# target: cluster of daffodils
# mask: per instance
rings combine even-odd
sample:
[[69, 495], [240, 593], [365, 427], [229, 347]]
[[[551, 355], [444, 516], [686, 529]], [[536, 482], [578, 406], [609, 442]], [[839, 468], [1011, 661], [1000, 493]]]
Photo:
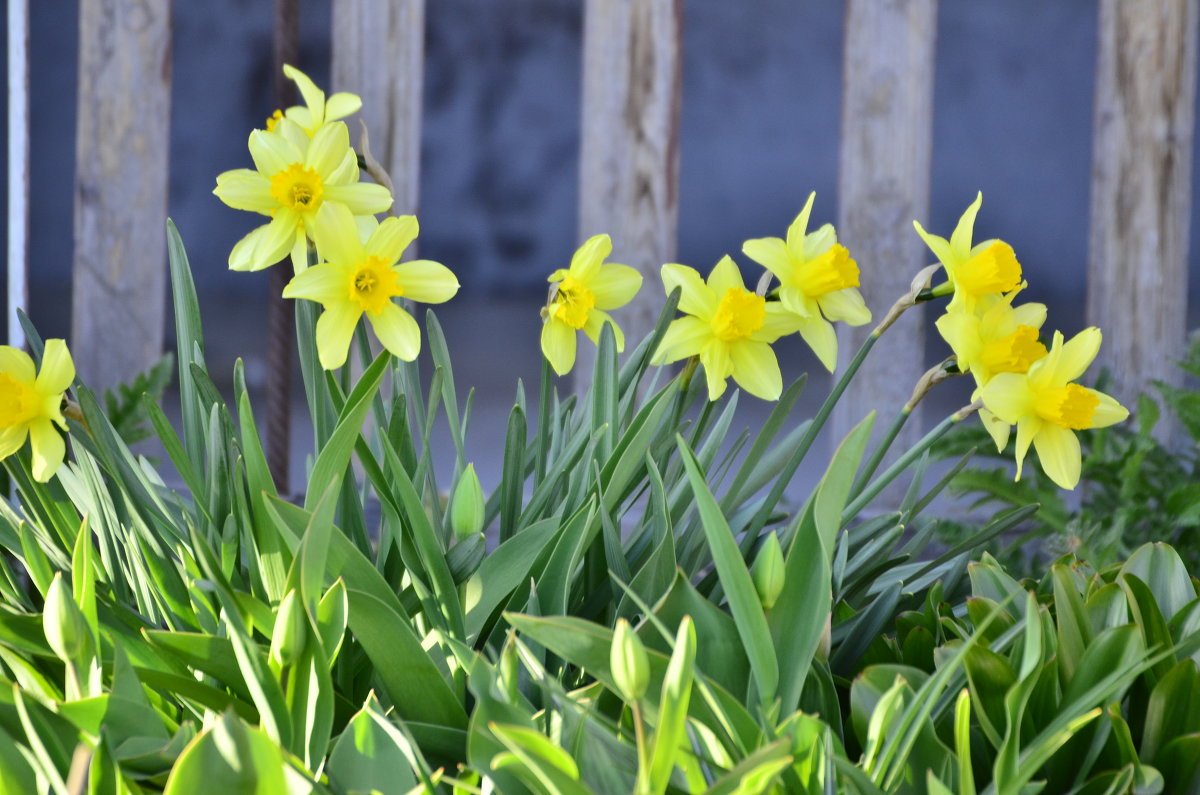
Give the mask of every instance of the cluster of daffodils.
[[[837, 336], [831, 322], [838, 321], [861, 326], [872, 318], [859, 290], [859, 269], [829, 223], [809, 234], [807, 230], [815, 193], [786, 232], [786, 238], [765, 238], [745, 241], [742, 252], [767, 269], [756, 290], [747, 289], [738, 265], [728, 256], [723, 257], [705, 279], [696, 269], [680, 264], [663, 264], [661, 275], [666, 294], [680, 289], [679, 309], [685, 316], [671, 322], [655, 355], [656, 365], [694, 358], [703, 366], [710, 400], [717, 400], [724, 392], [730, 377], [747, 392], [766, 400], [777, 400], [782, 392], [782, 375], [771, 343], [798, 332], [831, 372], [837, 361]], [[595, 343], [604, 324], [612, 324], [618, 350], [623, 349], [623, 334], [607, 312], [630, 302], [642, 284], [635, 269], [603, 261], [611, 252], [611, 242], [605, 234], [590, 238], [576, 253], [569, 268], [552, 273], [550, 298], [543, 310], [542, 352], [559, 375], [569, 372], [575, 360], [576, 332], [581, 330]], [[779, 286], [769, 290], [774, 279]]]
[[[382, 185], [360, 181], [359, 155], [350, 147], [348, 128], [342, 120], [361, 108], [360, 97], [342, 92], [327, 97], [304, 73], [285, 65], [285, 75], [297, 84], [306, 105], [275, 112], [249, 139], [249, 149], [255, 168], [230, 170], [219, 175], [214, 193], [228, 206], [264, 215], [270, 220], [249, 233], [232, 248], [228, 267], [240, 271], [259, 271], [289, 256], [295, 273], [282, 296], [316, 302], [324, 308], [316, 324], [316, 343], [321, 366], [331, 370], [344, 365], [353, 334], [364, 314], [381, 345], [400, 359], [411, 362], [421, 350], [419, 324], [394, 298], [433, 304], [445, 302], [455, 295], [460, 285], [450, 269], [428, 260], [399, 261], [418, 234], [417, 220], [411, 216], [375, 218], [393, 206], [391, 192]], [[316, 252], [315, 264], [310, 266], [310, 250]]]
[[1013, 425], [1016, 429], [1017, 479], [1031, 443], [1035, 449], [1043, 471], [1059, 486], [1072, 490], [1080, 479], [1081, 453], [1075, 431], [1108, 426], [1126, 419], [1128, 411], [1107, 394], [1074, 383], [1087, 370], [1099, 351], [1101, 330], [1089, 327], [1066, 342], [1061, 332], [1054, 331], [1049, 350], [1041, 340], [1041, 329], [1047, 317], [1046, 306], [1036, 303], [1013, 304], [1026, 283], [1012, 247], [999, 239], [972, 244], [974, 222], [982, 201], [981, 195], [965, 210], [949, 240], [926, 232], [916, 221], [913, 225], [944, 268], [953, 296], [944, 314], [936, 321], [936, 328], [955, 353], [958, 370], [972, 375], [977, 386], [973, 398], [981, 402], [980, 416], [1000, 451], [1006, 447]]

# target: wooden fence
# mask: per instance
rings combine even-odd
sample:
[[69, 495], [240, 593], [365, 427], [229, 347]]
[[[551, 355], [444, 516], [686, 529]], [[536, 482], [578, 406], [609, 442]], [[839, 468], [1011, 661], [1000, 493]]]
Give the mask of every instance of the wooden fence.
[[[1175, 383], [1185, 343], [1187, 265], [1199, 0], [1100, 0], [1087, 317], [1106, 330], [1101, 362], [1115, 369], [1118, 395], [1127, 402], [1156, 379]], [[82, 376], [98, 387], [128, 378], [154, 361], [162, 347], [164, 252], [170, 71], [170, 0], [81, 0], [75, 228], [73, 348]], [[632, 263], [653, 283], [660, 264], [675, 257], [678, 194], [683, 0], [585, 0], [579, 236], [607, 230], [615, 240], [614, 260]], [[911, 219], [928, 217], [937, 0], [848, 0], [846, 14], [839, 222], [841, 235], [861, 262], [884, 263], [864, 288], [872, 309], [879, 313], [930, 258], [911, 231]], [[374, 152], [396, 177], [396, 210], [411, 211], [417, 206], [425, 0], [333, 0], [333, 89], [360, 93]], [[27, 0], [8, 0], [9, 113], [9, 319], [25, 300], [28, 169]], [[923, 359], [917, 318], [906, 335], [894, 335], [840, 408], [842, 426], [869, 410], [902, 404]], [[625, 314], [633, 336], [648, 328], [660, 296], [650, 289]], [[845, 345], [861, 338], [862, 330], [843, 330]], [[20, 333], [10, 324], [9, 340], [20, 345]]]

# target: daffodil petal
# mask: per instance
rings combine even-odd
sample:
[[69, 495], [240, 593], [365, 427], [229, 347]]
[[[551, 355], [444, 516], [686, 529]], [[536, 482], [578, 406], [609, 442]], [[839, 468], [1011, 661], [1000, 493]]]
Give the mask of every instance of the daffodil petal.
[[732, 258], [726, 255], [712, 269], [706, 283], [713, 292], [718, 300], [723, 297], [728, 289], [746, 289], [740, 270]]
[[602, 264], [587, 286], [594, 296], [596, 308], [604, 310], [616, 309], [630, 302], [642, 285], [643, 277], [636, 269], [626, 265], [610, 263]]
[[824, 316], [831, 321], [841, 321], [852, 326], [861, 326], [871, 321], [872, 314], [865, 302], [861, 293], [857, 288], [851, 287], [830, 292], [817, 297], [817, 302]]
[[413, 260], [399, 264], [393, 267], [398, 276], [398, 280], [404, 291], [403, 297], [427, 304], [437, 304], [450, 300], [459, 290], [459, 281], [451, 270], [442, 264], [427, 260]]
[[326, 191], [331, 187], [350, 185], [357, 183], [360, 177], [360, 170], [358, 166], [357, 154], [353, 150], [348, 148], [345, 153], [341, 162], [333, 171], [323, 178]]
[[327, 260], [342, 265], [350, 266], [358, 264], [367, 257], [358, 233], [358, 229], [350, 210], [343, 205], [324, 202], [311, 222], [310, 232], [321, 256]]
[[[314, 130], [319, 123], [307, 107], [299, 106], [295, 106], [285, 110], [285, 119], [291, 122], [293, 126], [299, 130], [304, 136], [307, 145], [307, 141], [311, 140], [309, 131]], [[278, 124], [274, 131], [278, 131], [282, 128]]]
[[271, 221], [262, 229], [262, 233], [256, 238], [254, 250], [251, 254], [251, 262], [248, 270], [258, 270], [275, 264], [286, 256], [294, 242], [296, 229], [299, 219], [296, 213], [289, 209], [280, 209]]
[[799, 288], [792, 286], [781, 286], [778, 291], [779, 302], [786, 311], [799, 318], [810, 318], [819, 315], [819, 306], [815, 300], [810, 298]]
[[323, 177], [333, 173], [340, 166], [349, 147], [349, 138], [347, 126], [340, 121], [322, 126], [314, 135], [306, 155], [305, 164]]
[[680, 264], [664, 264], [661, 269], [661, 276], [668, 296], [677, 287], [681, 289], [678, 310], [705, 319], [711, 318], [716, 309], [717, 299], [698, 272], [694, 269]]
[[593, 278], [603, 262], [612, 253], [612, 243], [608, 234], [599, 234], [591, 237], [580, 246], [573, 255], [569, 268], [570, 275], [582, 282], [587, 283]]
[[0, 459], [6, 458], [18, 451], [23, 444], [28, 433], [28, 429], [25, 423], [7, 428], [0, 432]]
[[983, 426], [993, 440], [999, 453], [1003, 452], [1009, 440], [1011, 433], [1011, 425], [997, 417], [985, 408], [981, 408], [978, 413]]
[[310, 267], [294, 276], [284, 288], [282, 296], [289, 299], [305, 299], [324, 304], [342, 303], [349, 295], [351, 274], [345, 266], [327, 262]]
[[799, 318], [794, 313], [790, 312], [779, 302], [768, 302], [765, 307], [764, 325], [749, 336], [752, 341], [771, 343], [788, 334], [795, 333], [798, 329]]
[[599, 309], [593, 309], [588, 314], [588, 318], [582, 330], [594, 344], [598, 344], [602, 327], [606, 322], [612, 326], [617, 352], [624, 352], [625, 341], [623, 332], [609, 314]]
[[745, 255], [768, 270], [779, 280], [782, 285], [790, 285], [794, 278], [794, 269], [787, 245], [782, 239], [775, 237], [746, 240], [743, 244], [742, 250]]
[[732, 373], [732, 363], [727, 344], [719, 340], [709, 340], [699, 355], [700, 361], [704, 368], [710, 401], [715, 401], [723, 394], [727, 386], [727, 379]]
[[804, 258], [804, 247], [807, 236], [807, 230], [813, 205], [815, 201], [815, 190], [809, 194], [803, 207], [788, 228], [786, 238], [786, 248], [796, 260]]
[[982, 193], [978, 192], [975, 200], [968, 207], [960, 218], [949, 240], [950, 249], [958, 256], [964, 259], [970, 256], [974, 224], [982, 202]]
[[351, 115], [361, 109], [363, 100], [357, 95], [346, 92], [338, 92], [328, 97], [325, 104], [325, 121], [335, 121]]
[[657, 365], [667, 364], [698, 355], [712, 335], [709, 324], [695, 317], [690, 316], [671, 321], [654, 356], [653, 362]]
[[230, 270], [239, 271], [247, 271], [258, 270], [253, 266], [256, 264], [254, 256], [259, 240], [266, 231], [267, 225], [265, 224], [256, 228], [247, 234], [236, 243], [230, 253], [228, 264]]
[[798, 331], [826, 369], [832, 373], [837, 363], [837, 336], [832, 324], [818, 316], [798, 319]]
[[392, 206], [393, 198], [389, 190], [384, 186], [372, 183], [359, 182], [354, 184], [340, 185], [325, 185], [325, 197], [328, 202], [334, 202], [344, 205], [355, 215], [364, 215], [385, 212]]
[[412, 361], [416, 359], [420, 351], [421, 344], [420, 329], [414, 318], [394, 302], [389, 302], [378, 316], [366, 315], [376, 335], [387, 350], [404, 361]]
[[1017, 432], [1015, 451], [1016, 472], [1014, 480], [1019, 480], [1022, 473], [1024, 459], [1031, 443], [1041, 430], [1044, 424], [1040, 418], [1032, 415], [1022, 416], [1016, 424]]
[[[284, 64], [283, 69], [285, 76], [294, 81], [302, 95], [310, 113], [317, 114], [322, 114], [325, 106], [325, 94], [307, 75], [294, 67]], [[313, 120], [319, 122], [323, 120], [318, 118]]]
[[1024, 374], [1012, 373], [1000, 373], [993, 376], [979, 391], [980, 398], [988, 409], [1002, 420], [1010, 424], [1016, 424], [1024, 417], [1032, 415], [1034, 395]]
[[301, 152], [281, 134], [260, 130], [253, 130], [249, 138], [248, 147], [256, 168], [262, 174], [269, 177], [287, 169], [291, 164], [302, 162]]
[[385, 263], [390, 265], [399, 261], [404, 251], [419, 235], [419, 223], [413, 215], [386, 218], [381, 222], [367, 241], [364, 247], [367, 255], [380, 257]]
[[761, 399], [771, 401], [778, 400], [782, 392], [782, 377], [777, 359], [769, 344], [745, 340], [729, 346], [732, 363], [732, 376], [738, 385], [751, 394]]
[[293, 264], [293, 268], [295, 273], [303, 272], [308, 266], [308, 238], [303, 225], [297, 225], [296, 234], [290, 252], [290, 258]]
[[14, 347], [5, 345], [0, 347], [0, 372], [10, 373], [14, 379], [28, 383], [35, 380], [36, 374], [35, 364], [30, 356], [26, 352]]
[[315, 334], [320, 362], [324, 369], [333, 370], [342, 366], [346, 361], [350, 342], [362, 312], [361, 307], [349, 301], [340, 301], [326, 305], [316, 324]]
[[837, 243], [836, 232], [832, 224], [826, 223], [817, 230], [807, 236], [802, 249], [802, 259], [809, 260], [815, 258], [825, 253]]
[[541, 333], [541, 348], [545, 357], [549, 362], [553, 370], [560, 376], [565, 375], [570, 372], [574, 364], [576, 356], [576, 330], [555, 318], [549, 318], [543, 325]]
[[247, 169], [237, 169], [223, 173], [217, 177], [217, 186], [213, 192], [223, 203], [235, 209], [261, 213], [267, 213], [279, 206], [279, 201], [270, 193], [270, 180], [258, 171]]
[[1022, 325], [1037, 329], [1041, 328], [1047, 318], [1047, 309], [1045, 305], [1040, 303], [1026, 303], [1013, 308], [1012, 312], [1009, 317], [1011, 323], [1015, 326]]
[[75, 369], [71, 355], [63, 339], [48, 339], [45, 344], [41, 365], [41, 369], [36, 379], [36, 385], [40, 394], [47, 396], [55, 396], [60, 395], [70, 387], [75, 377]]
[[1123, 421], [1129, 417], [1129, 411], [1111, 396], [1093, 389], [1087, 389], [1099, 402], [1095, 408], [1091, 420], [1091, 427], [1096, 428], [1106, 427]]
[[32, 472], [37, 482], [48, 482], [61, 465], [65, 456], [65, 444], [62, 436], [49, 419], [42, 417], [31, 422], [29, 428], [32, 451]]
[[941, 237], [926, 232], [919, 222], [914, 220], [913, 223], [915, 229], [919, 235], [941, 263], [948, 268], [952, 268], [956, 262], [952, 250], [948, 241]]
[[1054, 369], [1056, 379], [1066, 382], [1077, 380], [1089, 367], [1098, 353], [1101, 344], [1102, 336], [1101, 330], [1095, 327], [1090, 327], [1081, 331], [1062, 345], [1061, 353]]
[[959, 369], [964, 373], [969, 371], [979, 354], [981, 345], [980, 332], [980, 321], [973, 313], [955, 311], [944, 313], [935, 322], [935, 326], [943, 339], [956, 355]]
[[1075, 488], [1080, 478], [1081, 468], [1081, 452], [1078, 439], [1072, 430], [1048, 422], [1042, 424], [1033, 441], [1042, 469], [1050, 479], [1062, 488], [1070, 490]]

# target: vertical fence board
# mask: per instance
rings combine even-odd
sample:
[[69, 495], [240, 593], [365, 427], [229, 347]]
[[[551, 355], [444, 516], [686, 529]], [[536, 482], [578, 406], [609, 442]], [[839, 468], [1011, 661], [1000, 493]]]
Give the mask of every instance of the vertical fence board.
[[1127, 404], [1156, 380], [1179, 384], [1181, 375], [1174, 364], [1184, 353], [1187, 300], [1187, 272], [1197, 46], [1198, 0], [1147, 0], [1137, 3], [1101, 0], [1099, 18], [1099, 53], [1096, 88], [1088, 291], [1088, 321], [1103, 328], [1104, 341], [1098, 362], [1113, 369], [1115, 394]]
[[[678, 142], [681, 90], [682, 0], [588, 0], [585, 12], [579, 225], [580, 239], [606, 232], [613, 238], [612, 260], [637, 268], [645, 278], [643, 289], [630, 305], [615, 312], [631, 347], [652, 329], [662, 299], [659, 266], [675, 258], [678, 197]], [[590, 382], [594, 348], [581, 344], [575, 370], [576, 388], [585, 390]]]
[[155, 362], [162, 352], [166, 278], [165, 241], [171, 65], [171, 0], [80, 0], [80, 23], [72, 345], [79, 374], [95, 389], [128, 379]]
[[[363, 107], [359, 115], [367, 125], [372, 153], [388, 172], [393, 182], [394, 212], [398, 214], [415, 214], [418, 201], [424, 58], [425, 0], [335, 0], [333, 7], [333, 89], [340, 91], [349, 91], [362, 96]], [[360, 132], [359, 123], [351, 119], [351, 139], [357, 144]], [[415, 247], [405, 253], [414, 257]]]
[[17, 309], [25, 309], [27, 305], [27, 244], [29, 224], [29, 107], [28, 84], [28, 0], [9, 0], [7, 12], [7, 56], [8, 95], [7, 118], [8, 139], [7, 156], [7, 204], [8, 208], [7, 229], [7, 345], [24, 347], [24, 334], [17, 317]]
[[[906, 292], [916, 271], [933, 260], [912, 228], [912, 220], [927, 217], [930, 186], [933, 80], [937, 0], [849, 0], [846, 11], [838, 225], [839, 237], [860, 264], [863, 294], [877, 322], [899, 296]], [[856, 381], [837, 406], [834, 417], [834, 431], [839, 439], [871, 409], [879, 410], [885, 417], [896, 413], [909, 397], [913, 386], [925, 368], [921, 308], [912, 309], [882, 337]], [[840, 361], [844, 364], [869, 334], [872, 325], [839, 328]], [[920, 422], [910, 422], [905, 433], [919, 433]]]

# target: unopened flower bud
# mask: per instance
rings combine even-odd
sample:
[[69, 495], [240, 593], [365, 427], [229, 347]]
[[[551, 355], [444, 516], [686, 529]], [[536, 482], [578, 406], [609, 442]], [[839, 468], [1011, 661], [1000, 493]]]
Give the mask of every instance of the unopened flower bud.
[[469, 536], [459, 538], [455, 544], [448, 552], [446, 556], [447, 564], [455, 584], [462, 584], [478, 569], [486, 553], [486, 541], [482, 533], [476, 533]]
[[75, 601], [70, 588], [64, 581], [61, 572], [56, 572], [47, 592], [43, 612], [43, 628], [49, 646], [62, 661], [67, 662], [75, 660], [83, 651], [88, 633], [87, 621]]
[[785, 585], [785, 564], [780, 543], [776, 534], [771, 533], [766, 538], [751, 568], [751, 576], [763, 608], [769, 610], [774, 606]]
[[292, 590], [285, 595], [280, 604], [276, 615], [269, 655], [272, 662], [282, 666], [290, 666], [295, 662], [305, 644], [307, 631], [307, 622], [301, 602], [297, 596], [296, 591]]
[[610, 663], [615, 684], [626, 702], [635, 702], [643, 696], [648, 688], [650, 675], [648, 658], [643, 644], [626, 619], [619, 619], [614, 632], [610, 654]]
[[455, 534], [460, 540], [482, 532], [484, 523], [485, 501], [480, 482], [475, 472], [473, 464], [469, 464], [462, 474], [452, 496], [450, 508], [450, 522]]

